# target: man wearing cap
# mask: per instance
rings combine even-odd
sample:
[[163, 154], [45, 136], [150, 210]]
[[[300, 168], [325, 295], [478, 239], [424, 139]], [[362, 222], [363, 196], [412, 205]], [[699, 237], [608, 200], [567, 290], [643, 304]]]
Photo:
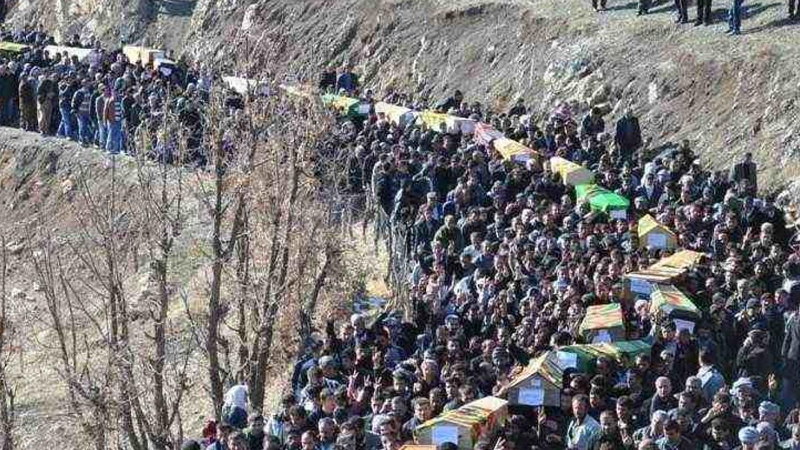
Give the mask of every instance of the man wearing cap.
[[343, 383], [343, 381], [340, 376], [337, 363], [333, 356], [326, 355], [319, 358], [319, 366], [322, 371], [323, 382], [326, 387], [334, 391], [340, 387]]
[[740, 450], [755, 450], [757, 444], [760, 439], [760, 435], [757, 429], [751, 426], [747, 426], [740, 429], [738, 433], [738, 437], [741, 444]]

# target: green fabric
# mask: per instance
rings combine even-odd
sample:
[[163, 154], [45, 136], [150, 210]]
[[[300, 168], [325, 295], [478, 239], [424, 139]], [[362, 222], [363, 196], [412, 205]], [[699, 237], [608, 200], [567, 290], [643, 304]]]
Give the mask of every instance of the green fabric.
[[597, 358], [601, 356], [609, 357], [618, 363], [626, 367], [632, 367], [636, 356], [640, 354], [649, 354], [651, 347], [650, 343], [640, 340], [634, 341], [624, 341], [608, 343], [565, 346], [558, 349], [559, 352], [573, 353], [577, 355], [577, 370], [581, 372], [586, 372], [590, 370], [592, 365]]
[[587, 308], [586, 314], [579, 328], [579, 330], [582, 334], [589, 330], [606, 329], [624, 327], [623, 319], [620, 304], [612, 303], [613, 304], [591, 306]]
[[651, 314], [661, 310], [668, 316], [674, 315], [699, 319], [700, 317], [700, 311], [688, 296], [672, 285], [666, 286], [657, 286], [650, 295], [651, 303]]
[[333, 108], [350, 117], [360, 117], [364, 115], [360, 113], [359, 108], [361, 103], [358, 99], [330, 94], [325, 94], [321, 96], [323, 104]]
[[575, 186], [576, 196], [579, 201], [588, 201], [593, 210], [607, 213], [612, 210], [623, 210], [628, 208], [630, 204], [629, 200], [604, 188], [594, 184], [582, 184]]
[[10, 42], [0, 42], [0, 51], [5, 52], [21, 53], [29, 48], [27, 45]]

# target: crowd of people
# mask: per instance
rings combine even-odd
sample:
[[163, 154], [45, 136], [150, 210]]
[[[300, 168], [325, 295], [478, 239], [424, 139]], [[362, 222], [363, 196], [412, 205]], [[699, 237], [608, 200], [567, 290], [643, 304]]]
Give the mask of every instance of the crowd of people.
[[[726, 171], [705, 169], [687, 141], [655, 155], [644, 145], [638, 119], [629, 109], [610, 127], [603, 111], [595, 107], [579, 118], [565, 104], [539, 119], [521, 100], [502, 113], [490, 111], [457, 92], [440, 102], [390, 91], [382, 101], [421, 110], [426, 108], [483, 122], [534, 150], [537, 156], [522, 162], [507, 160], [481, 136], [430, 129], [417, 122], [401, 125], [372, 110], [366, 117], [344, 119], [332, 142], [350, 151], [349, 188], [375, 215], [375, 228], [395, 242], [387, 248], [401, 269], [413, 312], [408, 318], [383, 310], [376, 318], [357, 313], [343, 323], [328, 322], [323, 334], [309, 340], [278, 411], [268, 416], [247, 409], [247, 385], [236, 385], [228, 393], [222, 423], [209, 423], [202, 441], [189, 441], [184, 448], [296, 450], [363, 449], [395, 450], [414, 441], [417, 426], [484, 396], [503, 396], [520, 369], [545, 352], [584, 341], [577, 329], [589, 306], [616, 303], [623, 312], [626, 340], [643, 339], [651, 350], [628, 362], [600, 356], [586, 371], [564, 370], [561, 407], [510, 406], [505, 426], [479, 436], [474, 449], [674, 450], [679, 449], [800, 449], [800, 249], [795, 232], [773, 200], [759, 195], [756, 163], [749, 154]], [[678, 327], [667, 315], [651, 313], [647, 300], [626, 295], [624, 274], [647, 268], [671, 252], [638, 243], [637, 220], [647, 213], [676, 233], [678, 248], [703, 253], [703, 261], [691, 268], [682, 287], [702, 313], [693, 330]], [[546, 162], [551, 156], [561, 156], [592, 170], [598, 184], [631, 200], [626, 218], [613, 218], [576, 199], [574, 192]], [[350, 68], [323, 72], [318, 87], [374, 102], [376, 93], [361, 90]], [[458, 448], [445, 442], [438, 449]]]
[[[207, 100], [211, 84], [211, 78], [184, 64], [166, 70], [155, 68], [146, 61], [131, 62], [120, 48], [113, 50], [104, 49], [98, 40], [82, 41], [77, 35], [63, 43], [64, 47], [92, 50], [83, 58], [65, 52], [51, 54], [47, 47], [55, 44], [55, 40], [40, 28], [24, 28], [13, 31], [0, 30], [0, 41], [26, 45], [23, 51], [4, 50], [0, 59], [0, 125], [18, 127], [47, 136], [57, 136], [99, 148], [113, 154], [123, 153], [134, 154], [142, 144], [136, 138], [137, 130], [148, 129], [152, 138], [144, 150], [154, 158], [168, 162], [177, 161], [204, 164], [204, 157], [198, 149], [204, 126], [201, 111], [203, 102]], [[173, 114], [188, 131], [187, 150], [178, 156], [174, 142], [158, 142], [158, 131], [166, 113]]]
[[[732, 35], [741, 35], [741, 24], [746, 5], [744, 0], [727, 0], [728, 12], [727, 20], [728, 28], [726, 32]], [[697, 26], [703, 25], [707, 26], [713, 24], [712, 9], [712, 0], [696, 0], [696, 19], [693, 24]], [[685, 24], [690, 23], [689, 14], [690, 0], [674, 0], [675, 18], [675, 23]], [[793, 22], [800, 22], [800, 3], [796, 0], [787, 0], [788, 5], [788, 19]], [[650, 9], [658, 5], [661, 0], [638, 0], [638, 15], [646, 15], [650, 13]], [[592, 0], [592, 7], [597, 11], [605, 11], [607, 7], [607, 0]]]
[[[277, 412], [267, 415], [248, 410], [246, 384], [230, 387], [220, 423], [209, 422], [201, 440], [186, 441], [183, 449], [236, 450], [396, 449], [415, 440], [415, 428], [432, 418], [486, 396], [503, 396], [521, 367], [546, 352], [583, 341], [577, 328], [590, 305], [619, 304], [623, 312], [626, 340], [645, 339], [652, 348], [628, 363], [599, 357], [587, 371], [565, 370], [560, 392], [562, 407], [511, 406], [504, 426], [478, 438], [475, 449], [755, 449], [800, 448], [800, 245], [773, 199], [759, 196], [756, 164], [749, 154], [728, 171], [705, 169], [687, 142], [654, 155], [644, 144], [638, 118], [628, 109], [610, 127], [605, 111], [592, 107], [583, 118], [564, 104], [542, 117], [520, 100], [505, 112], [492, 111], [457, 92], [440, 102], [389, 91], [382, 101], [419, 110], [427, 109], [481, 121], [536, 152], [523, 162], [506, 159], [481, 135], [431, 129], [417, 122], [401, 124], [371, 110], [364, 118], [344, 118], [329, 142], [350, 151], [348, 186], [366, 220], [374, 216], [376, 230], [391, 241], [393, 268], [402, 270], [399, 282], [407, 289], [410, 318], [384, 311], [372, 318], [358, 313], [342, 324], [329, 321], [324, 331], [310, 339]], [[49, 135], [54, 134], [113, 152], [136, 152], [130, 137], [141, 124], [156, 123], [165, 110], [175, 111], [189, 130], [202, 134], [201, 106], [211, 81], [187, 67], [182, 77], [128, 62], [121, 51], [105, 51], [96, 43], [69, 42], [94, 49], [87, 61], [47, 53], [43, 47], [53, 41], [39, 29], [0, 33], [1, 40], [30, 44], [31, 50], [5, 59], [0, 70], [0, 122]], [[690, 269], [684, 288], [703, 314], [693, 330], [679, 328], [666, 316], [651, 313], [646, 300], [625, 295], [625, 274], [646, 268], [670, 252], [638, 243], [637, 220], [647, 213], [676, 233], [679, 248], [704, 253], [704, 261]], [[625, 218], [613, 218], [582, 202], [546, 161], [556, 155], [591, 169], [598, 184], [632, 201]], [[324, 72], [318, 86], [375, 103], [376, 93], [360, 90], [358, 78], [349, 67], [338, 73], [331, 68]]]

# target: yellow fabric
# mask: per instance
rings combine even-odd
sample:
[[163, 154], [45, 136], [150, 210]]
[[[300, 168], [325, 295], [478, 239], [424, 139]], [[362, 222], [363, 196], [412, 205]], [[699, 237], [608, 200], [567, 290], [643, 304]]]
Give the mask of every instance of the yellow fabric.
[[505, 159], [509, 160], [521, 156], [529, 156], [535, 153], [533, 150], [513, 140], [506, 138], [500, 138], [493, 141], [494, 147], [503, 157]]
[[401, 119], [404, 115], [414, 112], [410, 109], [384, 102], [377, 102], [374, 106], [376, 113], [381, 114], [385, 114], [389, 121], [397, 123], [401, 123]]
[[557, 156], [550, 158], [550, 162], [551, 170], [555, 173], [559, 173], [563, 183], [574, 186], [582, 184], [590, 184], [594, 182], [594, 174], [588, 169], [580, 165], [566, 159]]
[[419, 119], [431, 129], [438, 132], [442, 131], [443, 127], [446, 129], [448, 124], [448, 116], [445, 114], [438, 113], [431, 111], [423, 111], [418, 114]]
[[639, 219], [637, 228], [637, 232], [639, 239], [639, 247], [646, 247], [648, 244], [647, 234], [654, 233], [661, 234], [666, 236], [666, 248], [671, 249], [675, 248], [677, 245], [677, 237], [673, 231], [658, 222], [651, 216], [648, 214]]
[[683, 272], [689, 269], [700, 261], [703, 255], [702, 253], [689, 250], [682, 250], [668, 257], [664, 258], [648, 268], [651, 270], [672, 271]]

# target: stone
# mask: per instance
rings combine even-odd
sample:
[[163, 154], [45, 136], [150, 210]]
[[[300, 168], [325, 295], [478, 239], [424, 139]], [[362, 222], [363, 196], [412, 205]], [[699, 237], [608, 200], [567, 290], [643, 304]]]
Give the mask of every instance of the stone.
[[23, 252], [26, 247], [24, 243], [20, 242], [10, 242], [6, 244], [6, 250], [9, 254], [13, 255], [17, 255]]

